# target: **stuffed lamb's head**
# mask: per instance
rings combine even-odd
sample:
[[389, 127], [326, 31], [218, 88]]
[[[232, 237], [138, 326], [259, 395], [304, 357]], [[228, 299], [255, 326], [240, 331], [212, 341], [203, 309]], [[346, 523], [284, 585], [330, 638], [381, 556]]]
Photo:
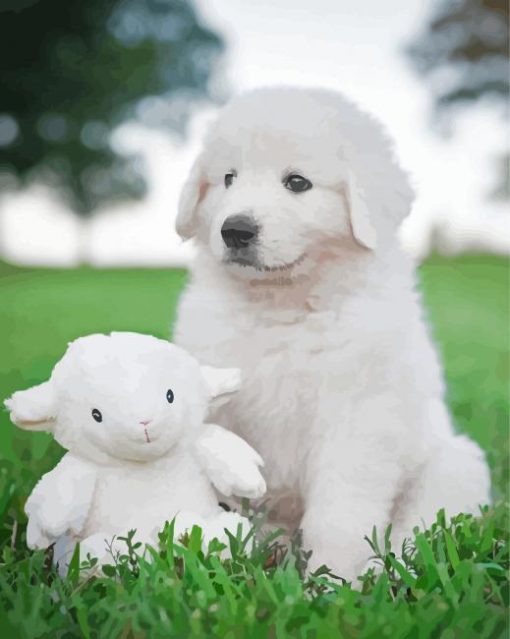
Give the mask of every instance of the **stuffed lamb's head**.
[[168, 342], [151, 336], [132, 333], [112, 333], [111, 335], [95, 334], [80, 338], [70, 343], [62, 359], [57, 363], [49, 380], [35, 387], [14, 393], [5, 403], [15, 424], [25, 429], [50, 431], [61, 445], [75, 454], [100, 462], [116, 459], [146, 461], [160, 457], [195, 434], [202, 424], [210, 401], [223, 401], [240, 386], [240, 372], [236, 369], [218, 369], [202, 366], [184, 350]]

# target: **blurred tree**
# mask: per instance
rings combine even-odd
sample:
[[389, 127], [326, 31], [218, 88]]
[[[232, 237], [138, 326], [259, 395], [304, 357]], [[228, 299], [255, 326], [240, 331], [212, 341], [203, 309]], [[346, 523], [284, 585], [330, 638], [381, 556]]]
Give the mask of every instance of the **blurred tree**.
[[86, 217], [99, 205], [113, 199], [139, 197], [144, 194], [144, 182], [134, 159], [118, 155], [109, 143], [109, 135], [113, 128], [130, 118], [137, 117], [183, 134], [192, 103], [211, 94], [210, 77], [223, 46], [220, 38], [200, 23], [189, 0], [0, 0], [0, 170], [5, 175], [12, 171], [24, 183], [33, 177], [41, 177], [58, 187], [60, 193], [66, 195], [75, 211]]
[[[407, 50], [415, 69], [428, 80], [432, 90], [437, 116], [447, 113], [454, 107], [472, 105], [483, 98], [491, 101], [505, 112], [508, 107], [509, 83], [509, 0], [439, 0], [436, 4], [435, 12], [426, 29]], [[498, 160], [498, 184], [491, 195], [502, 198], [509, 198], [508, 168], [509, 160], [507, 155]]]

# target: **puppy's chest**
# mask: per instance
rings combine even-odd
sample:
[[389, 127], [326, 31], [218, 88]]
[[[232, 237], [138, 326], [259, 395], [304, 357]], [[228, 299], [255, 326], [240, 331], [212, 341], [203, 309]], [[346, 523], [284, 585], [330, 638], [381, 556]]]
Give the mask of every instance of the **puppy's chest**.
[[290, 370], [308, 370], [326, 352], [332, 348], [337, 348], [341, 342], [338, 337], [338, 322], [333, 312], [296, 314], [292, 312], [284, 313], [283, 310], [277, 322], [254, 316], [244, 323], [238, 323], [235, 330], [225, 317], [226, 330], [216, 334], [211, 333], [210, 340], [214, 340], [214, 344], [210, 344], [222, 358], [232, 361], [245, 368], [256, 369], [261, 363]]
[[239, 366], [242, 370], [242, 389], [224, 409], [221, 415], [224, 424], [245, 438], [260, 452], [266, 463], [265, 470], [270, 486], [277, 487], [297, 484], [300, 469], [308, 451], [308, 446], [313, 438], [314, 420], [317, 413], [318, 393], [324, 373], [325, 361], [328, 356], [328, 323], [324, 321], [309, 322], [305, 325], [285, 325], [260, 326], [249, 335], [238, 334], [234, 340], [221, 344], [217, 365]]

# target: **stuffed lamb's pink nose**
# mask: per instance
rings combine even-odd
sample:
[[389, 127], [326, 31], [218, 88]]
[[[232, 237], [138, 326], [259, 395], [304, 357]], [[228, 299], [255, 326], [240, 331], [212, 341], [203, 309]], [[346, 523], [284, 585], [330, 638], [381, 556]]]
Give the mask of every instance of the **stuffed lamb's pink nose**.
[[140, 421], [139, 423], [144, 426], [146, 426], [153, 420], [148, 420], [144, 421]]

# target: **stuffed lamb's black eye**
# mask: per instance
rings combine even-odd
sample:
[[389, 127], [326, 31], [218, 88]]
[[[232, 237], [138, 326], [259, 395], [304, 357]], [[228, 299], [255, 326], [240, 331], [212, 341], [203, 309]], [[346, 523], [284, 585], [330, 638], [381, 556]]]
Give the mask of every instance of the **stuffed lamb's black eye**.
[[313, 185], [309, 180], [298, 174], [290, 174], [284, 179], [283, 184], [287, 189], [295, 193], [300, 193], [311, 189]]
[[170, 389], [168, 389], [166, 394], [166, 398], [169, 403], [173, 403], [174, 399], [174, 394], [172, 390]]
[[234, 180], [237, 176], [237, 172], [233, 170], [225, 174], [224, 179], [224, 183], [226, 188], [229, 188], [232, 184]]
[[97, 422], [102, 422], [102, 416], [101, 412], [97, 409], [94, 408], [92, 411], [92, 415], [93, 419]]

